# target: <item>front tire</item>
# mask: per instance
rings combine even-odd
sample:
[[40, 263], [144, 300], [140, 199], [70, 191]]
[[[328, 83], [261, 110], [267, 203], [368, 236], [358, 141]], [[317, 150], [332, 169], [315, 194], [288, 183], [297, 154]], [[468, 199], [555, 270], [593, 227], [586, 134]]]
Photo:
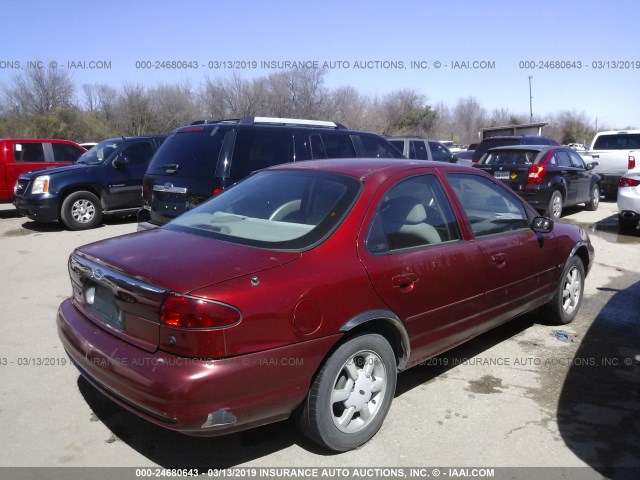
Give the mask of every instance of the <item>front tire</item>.
[[314, 441], [327, 448], [336, 451], [347, 451], [362, 445], [373, 437], [381, 426], [389, 410], [395, 392], [396, 384], [397, 364], [393, 349], [385, 338], [377, 334], [362, 334], [349, 340], [334, 351], [319, 371], [302, 406], [297, 422], [304, 434]]
[[600, 199], [600, 190], [598, 186], [599, 185], [595, 185], [592, 190], [590, 195], [590, 199], [589, 201], [585, 203], [586, 207], [586, 210], [591, 211], [596, 211], [599, 205]]
[[577, 256], [573, 256], [568, 262], [564, 270], [561, 280], [551, 301], [547, 304], [546, 309], [550, 322], [556, 325], [564, 325], [569, 323], [574, 319], [578, 312], [582, 302], [584, 286], [585, 273], [584, 266], [581, 259]]
[[62, 204], [60, 215], [62, 223], [70, 230], [81, 230], [92, 229], [99, 225], [102, 219], [103, 211], [99, 198], [91, 192], [82, 191], [72, 193], [66, 197]]
[[547, 209], [547, 216], [554, 220], [558, 220], [561, 215], [563, 207], [563, 198], [561, 192], [556, 190], [552, 193]]

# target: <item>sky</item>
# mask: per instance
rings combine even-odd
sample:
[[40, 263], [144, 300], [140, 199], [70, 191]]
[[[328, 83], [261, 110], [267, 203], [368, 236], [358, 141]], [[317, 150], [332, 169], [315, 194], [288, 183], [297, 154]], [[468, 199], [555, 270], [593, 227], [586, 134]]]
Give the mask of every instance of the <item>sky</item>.
[[117, 88], [127, 84], [189, 83], [196, 87], [209, 78], [227, 78], [235, 74], [250, 79], [274, 73], [294, 61], [313, 68], [327, 68], [324, 85], [330, 89], [348, 85], [373, 98], [401, 89], [414, 89], [424, 95], [431, 106], [441, 103], [453, 107], [460, 98], [474, 97], [489, 112], [497, 107], [515, 114], [533, 114], [535, 120], [544, 121], [545, 116], [562, 111], [584, 112], [598, 129], [640, 127], [640, 4], [637, 0], [583, 1], [413, 0], [323, 0], [222, 1], [218, 0], [146, 1], [2, 0], [3, 25], [0, 29], [0, 88], [26, 69], [51, 65], [68, 70], [79, 91], [82, 84], [105, 83]]

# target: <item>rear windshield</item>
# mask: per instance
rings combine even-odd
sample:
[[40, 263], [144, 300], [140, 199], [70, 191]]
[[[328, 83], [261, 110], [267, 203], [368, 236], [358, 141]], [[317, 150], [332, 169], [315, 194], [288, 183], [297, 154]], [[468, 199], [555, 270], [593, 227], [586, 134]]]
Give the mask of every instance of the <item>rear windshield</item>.
[[595, 150], [627, 150], [640, 148], [640, 134], [613, 134], [609, 135], [600, 135], [597, 139], [593, 148]]
[[353, 204], [360, 190], [361, 182], [355, 178], [342, 175], [324, 173], [277, 170], [259, 172], [192, 210], [178, 217], [163, 228], [211, 237], [225, 241], [265, 248], [285, 250], [298, 250], [312, 247], [336, 228]]
[[486, 139], [479, 143], [479, 144], [474, 151], [474, 158], [477, 159], [481, 157], [488, 149], [500, 146], [505, 146], [518, 145], [522, 144], [522, 139]]
[[177, 171], [181, 176], [196, 177], [214, 177], [225, 133], [222, 129], [216, 128], [210, 131], [195, 127], [186, 131], [178, 132], [170, 136], [164, 141], [149, 165], [147, 173], [155, 175], [165, 175], [169, 171]]
[[535, 163], [539, 163], [539, 151], [531, 150], [499, 150], [495, 151], [491, 151], [484, 155], [479, 162], [482, 165], [492, 166], [503, 165], [529, 165]]

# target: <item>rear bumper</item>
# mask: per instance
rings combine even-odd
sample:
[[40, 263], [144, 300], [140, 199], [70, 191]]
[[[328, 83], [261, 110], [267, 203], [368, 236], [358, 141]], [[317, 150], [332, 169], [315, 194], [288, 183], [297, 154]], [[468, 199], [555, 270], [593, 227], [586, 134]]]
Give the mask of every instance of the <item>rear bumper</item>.
[[51, 198], [36, 196], [15, 196], [13, 202], [20, 215], [25, 216], [35, 221], [46, 222], [53, 222], [58, 220], [59, 214], [59, 199], [55, 197]]
[[599, 183], [602, 194], [609, 198], [615, 198], [618, 188], [618, 183], [622, 175], [616, 174], [607, 174], [599, 173], [600, 177], [600, 183]]
[[196, 359], [179, 357], [159, 351], [149, 353], [109, 334], [82, 315], [72, 304], [69, 299], [60, 305], [57, 316], [58, 334], [67, 353], [85, 378], [112, 400], [136, 414], [158, 425], [187, 434], [199, 436], [215, 436], [262, 425], [287, 418], [306, 396], [313, 375], [339, 335], [308, 341], [257, 353], [218, 360]]

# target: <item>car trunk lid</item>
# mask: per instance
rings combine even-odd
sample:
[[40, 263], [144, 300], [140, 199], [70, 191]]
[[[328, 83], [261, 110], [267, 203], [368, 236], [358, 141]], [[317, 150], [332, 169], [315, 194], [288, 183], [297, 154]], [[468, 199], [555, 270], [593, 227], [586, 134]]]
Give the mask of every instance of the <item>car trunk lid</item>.
[[281, 252], [243, 246], [186, 233], [168, 231], [163, 229], [154, 229], [113, 239], [109, 239], [79, 248], [70, 256], [69, 269], [73, 290], [74, 305], [90, 320], [114, 335], [145, 350], [152, 352], [158, 348], [161, 328], [160, 315], [162, 306], [169, 293], [188, 294], [197, 289], [292, 262], [300, 257], [300, 252]]

